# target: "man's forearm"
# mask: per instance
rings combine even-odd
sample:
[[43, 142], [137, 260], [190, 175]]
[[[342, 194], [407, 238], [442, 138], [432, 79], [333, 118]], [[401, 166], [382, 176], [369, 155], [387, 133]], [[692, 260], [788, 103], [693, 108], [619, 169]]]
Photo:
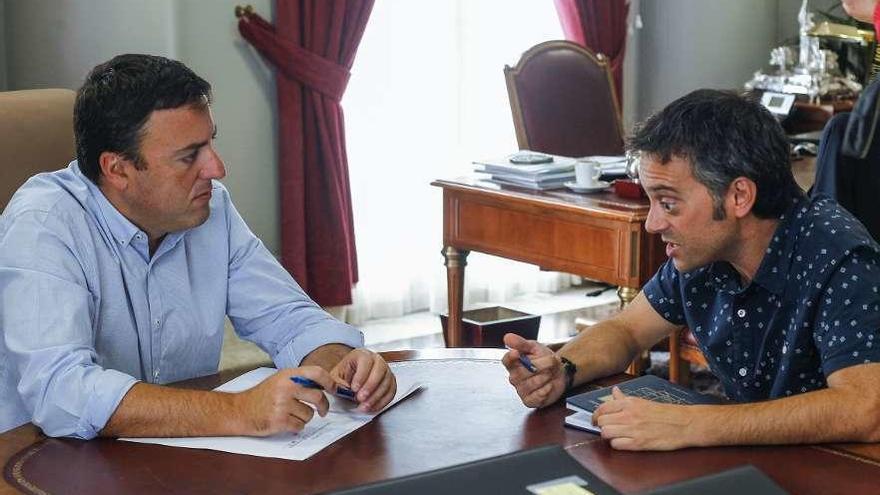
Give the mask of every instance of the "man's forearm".
[[576, 364], [578, 370], [574, 380], [575, 384], [585, 383], [596, 379], [623, 371], [640, 351], [638, 344], [630, 335], [623, 326], [612, 320], [607, 320], [590, 327], [560, 349], [558, 353]]
[[835, 442], [880, 442], [880, 416], [876, 407], [876, 401], [850, 390], [844, 391], [829, 388], [785, 398], [757, 403], [731, 405], [691, 406], [693, 422], [689, 432], [689, 445], [698, 446], [756, 444], [789, 444]]
[[129, 390], [101, 432], [100, 436], [117, 437], [125, 436], [132, 437], [224, 436], [245, 434], [245, 422], [236, 406], [236, 394], [217, 392], [178, 389], [142, 383], [137, 383]]

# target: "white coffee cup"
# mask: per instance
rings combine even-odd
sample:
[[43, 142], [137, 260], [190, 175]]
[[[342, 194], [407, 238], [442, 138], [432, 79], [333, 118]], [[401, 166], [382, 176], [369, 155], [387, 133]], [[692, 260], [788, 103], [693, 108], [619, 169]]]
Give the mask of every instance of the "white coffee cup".
[[575, 165], [576, 184], [579, 186], [589, 187], [597, 185], [602, 172], [600, 163], [592, 160], [578, 160]]

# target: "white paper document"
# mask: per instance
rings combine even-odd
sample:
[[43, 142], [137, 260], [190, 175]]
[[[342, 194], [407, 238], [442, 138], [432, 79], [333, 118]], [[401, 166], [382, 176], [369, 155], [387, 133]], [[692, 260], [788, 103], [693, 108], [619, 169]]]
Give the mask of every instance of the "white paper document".
[[594, 433], [601, 434], [601, 430], [599, 427], [592, 424], [592, 413], [588, 411], [575, 407], [567, 405], [567, 409], [574, 411], [574, 414], [565, 417], [565, 425], [580, 429]]
[[[374, 417], [408, 396], [419, 388], [421, 384], [396, 372], [394, 363], [389, 363], [397, 380], [397, 392], [392, 401], [381, 412], [369, 414], [362, 413], [356, 410], [357, 405], [350, 401], [327, 394], [330, 407], [327, 415], [323, 418], [316, 414], [299, 433], [284, 433], [266, 437], [247, 437], [243, 436], [223, 437], [149, 438], [119, 438], [124, 441], [159, 444], [169, 446], [206, 449], [264, 457], [269, 457], [293, 460], [305, 460], [341, 438], [370, 422]], [[217, 387], [215, 391], [230, 392], [241, 392], [256, 385], [276, 372], [274, 368], [258, 368]]]

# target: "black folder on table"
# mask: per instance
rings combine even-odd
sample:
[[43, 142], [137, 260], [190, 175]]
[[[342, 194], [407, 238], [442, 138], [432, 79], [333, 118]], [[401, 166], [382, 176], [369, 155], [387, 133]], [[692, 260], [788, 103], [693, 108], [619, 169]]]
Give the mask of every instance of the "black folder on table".
[[753, 466], [746, 465], [740, 467], [666, 486], [647, 493], [646, 495], [702, 495], [706, 494], [719, 495], [788, 495], [786, 491], [779, 487], [775, 482], [762, 472]]
[[425, 495], [444, 494], [471, 495], [483, 495], [495, 493], [532, 495], [540, 493], [541, 488], [568, 483], [573, 483], [597, 495], [619, 495], [620, 493], [591, 473], [573, 458], [561, 446], [553, 445], [526, 450], [409, 476], [387, 480], [336, 492], [333, 495], [413, 494]]

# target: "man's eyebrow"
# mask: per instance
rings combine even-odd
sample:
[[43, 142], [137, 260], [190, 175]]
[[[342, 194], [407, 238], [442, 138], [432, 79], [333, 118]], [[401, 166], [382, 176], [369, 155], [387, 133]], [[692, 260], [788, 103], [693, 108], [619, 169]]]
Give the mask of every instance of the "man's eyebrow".
[[678, 190], [671, 186], [665, 185], [658, 185], [656, 186], [645, 188], [649, 191], [653, 193], [662, 192], [677, 194]]
[[[177, 150], [174, 154], [179, 155], [185, 154], [190, 151], [198, 149], [208, 144], [211, 140], [207, 140], [189, 144], [184, 147]], [[217, 128], [215, 124], [213, 131], [211, 139], [216, 138], [217, 134]]]

